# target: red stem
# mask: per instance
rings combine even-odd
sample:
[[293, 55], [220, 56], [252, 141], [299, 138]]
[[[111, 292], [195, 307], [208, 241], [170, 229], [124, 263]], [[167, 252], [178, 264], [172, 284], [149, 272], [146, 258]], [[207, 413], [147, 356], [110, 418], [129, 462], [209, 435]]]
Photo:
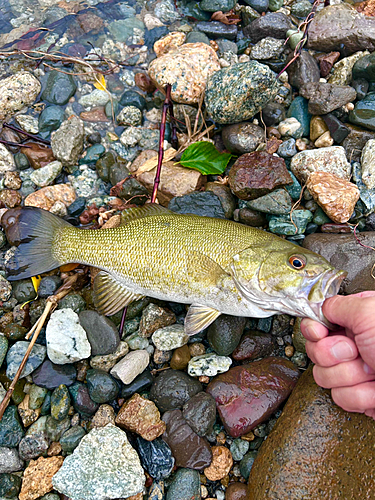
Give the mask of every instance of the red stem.
[[39, 142], [46, 145], [50, 145], [50, 141], [43, 139], [38, 136], [27, 132], [15, 126], [7, 124], [8, 123], [3, 123], [3, 127], [9, 128], [9, 129], [14, 131], [27, 137], [32, 139], [37, 142]]

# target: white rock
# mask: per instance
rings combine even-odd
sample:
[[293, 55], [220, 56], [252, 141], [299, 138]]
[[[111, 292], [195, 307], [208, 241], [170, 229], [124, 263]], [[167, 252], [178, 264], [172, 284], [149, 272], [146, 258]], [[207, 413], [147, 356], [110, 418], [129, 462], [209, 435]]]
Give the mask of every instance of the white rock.
[[350, 180], [351, 172], [351, 166], [347, 159], [345, 149], [341, 146], [332, 146], [330, 147], [324, 147], [317, 149], [301, 151], [294, 156], [291, 161], [291, 170], [298, 180], [305, 184], [310, 173], [319, 171], [331, 173], [343, 179]]
[[175, 324], [158, 329], [154, 332], [152, 336], [152, 341], [156, 347], [158, 349], [162, 351], [169, 351], [183, 346], [188, 343], [189, 337], [184, 330], [184, 326], [179, 324]]
[[8, 171], [14, 171], [16, 170], [16, 166], [14, 161], [13, 156], [7, 149], [4, 145], [0, 143], [0, 175], [1, 175]]
[[62, 168], [62, 163], [58, 161], [53, 161], [41, 168], [33, 171], [30, 176], [30, 180], [39, 187], [44, 187], [52, 184], [56, 177], [61, 174]]
[[284, 137], [293, 137], [296, 132], [300, 129], [302, 128], [302, 126], [300, 122], [295, 118], [291, 117], [292, 118], [286, 118], [285, 120], [281, 121], [278, 127], [278, 130], [280, 134]]
[[41, 85], [38, 79], [34, 77], [30, 72], [22, 71], [0, 81], [0, 122], [10, 118], [12, 116], [18, 111], [33, 104], [41, 89]]
[[20, 115], [16, 115], [15, 118], [16, 123], [25, 131], [33, 134], [37, 134], [39, 131], [38, 123], [38, 119], [32, 116], [28, 115], [22, 115], [24, 114]]
[[91, 353], [91, 347], [87, 338], [86, 332], [80, 324], [78, 315], [69, 308], [54, 311], [47, 325], [46, 332], [47, 354], [50, 360], [56, 364], [63, 364], [72, 363], [89, 357]]
[[196, 356], [191, 359], [188, 364], [188, 374], [192, 376], [215, 376], [219, 373], [223, 373], [229, 370], [232, 363], [231, 358], [226, 356], [219, 356], [215, 354], [205, 354], [200, 356]]
[[94, 89], [90, 94], [85, 95], [80, 98], [78, 102], [85, 108], [87, 109], [89, 108], [101, 106], [105, 106], [110, 99], [109, 93], [103, 90], [98, 89]]
[[361, 163], [362, 179], [365, 184], [369, 189], [373, 189], [375, 186], [375, 139], [369, 139], [366, 143], [362, 151], [361, 159]]
[[130, 384], [137, 376], [143, 372], [148, 365], [150, 356], [146, 350], [136, 350], [129, 353], [119, 362], [111, 369], [110, 374], [116, 378], [121, 380], [125, 384]]

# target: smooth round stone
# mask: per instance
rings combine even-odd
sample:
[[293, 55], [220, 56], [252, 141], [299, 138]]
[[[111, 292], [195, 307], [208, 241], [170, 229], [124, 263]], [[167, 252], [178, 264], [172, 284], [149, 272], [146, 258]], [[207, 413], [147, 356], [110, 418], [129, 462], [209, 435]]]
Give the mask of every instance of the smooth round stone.
[[151, 386], [154, 381], [153, 377], [148, 369], [146, 369], [137, 377], [130, 384], [122, 386], [121, 395], [122, 398], [129, 399], [133, 394], [137, 393], [141, 393], [146, 390]]
[[273, 12], [275, 12], [281, 8], [284, 4], [284, 0], [269, 0], [269, 10]]
[[96, 163], [99, 158], [105, 153], [105, 147], [100, 144], [96, 144], [87, 149], [86, 154], [80, 161], [81, 164], [87, 164]]
[[90, 396], [87, 385], [83, 383], [78, 381], [69, 387], [69, 392], [73, 401], [73, 405], [76, 411], [80, 413], [84, 416], [90, 416], [94, 414], [98, 410], [99, 404], [93, 401]]
[[160, 438], [157, 438], [152, 441], [147, 441], [141, 437], [136, 438], [138, 452], [141, 463], [144, 468], [153, 479], [158, 480], [163, 479], [169, 476], [174, 466], [175, 461], [170, 448], [167, 443]]
[[8, 348], [8, 340], [6, 336], [2, 334], [0, 334], [0, 368], [6, 356]]
[[26, 461], [34, 459], [46, 453], [48, 449], [49, 445], [49, 441], [45, 433], [41, 432], [42, 433], [34, 433], [31, 435], [26, 435], [21, 441], [19, 445], [19, 450], [20, 458]]
[[257, 455], [257, 451], [251, 451], [247, 453], [246, 453], [244, 457], [242, 459], [240, 463], [240, 470], [242, 477], [243, 477], [247, 480], [249, 476], [251, 469]]
[[375, 130], [375, 92], [371, 92], [366, 95], [366, 97], [356, 103], [354, 110], [350, 111], [349, 116], [349, 121], [354, 124], [367, 129], [371, 130]]
[[269, 6], [269, 0], [245, 0], [248, 5], [249, 5], [258, 12], [261, 13], [262, 13], [267, 11]]
[[133, 90], [126, 90], [122, 95], [119, 102], [121, 106], [133, 106], [137, 108], [142, 111], [146, 108], [146, 101], [145, 99], [140, 93]]
[[70, 405], [70, 397], [68, 389], [65, 385], [62, 384], [57, 388], [53, 391], [51, 398], [51, 414], [56, 420], [60, 421], [65, 419], [68, 414]]
[[246, 319], [244, 318], [226, 315], [221, 315], [208, 327], [207, 337], [208, 341], [217, 354], [223, 356], [227, 356], [231, 354], [238, 345], [246, 323]]
[[170, 485], [166, 496], [166, 500], [201, 500], [201, 486], [199, 472], [195, 470], [184, 468], [180, 468], [176, 473]]
[[[204, 43], [208, 45], [210, 45], [210, 40], [204, 33], [195, 31], [189, 32], [186, 38], [186, 43]], [[199, 19], [205, 21], [208, 19]]]
[[[30, 344], [28, 341], [18, 341], [8, 351], [6, 358], [7, 367], [6, 372], [7, 377], [12, 380], [16, 374], [19, 367]], [[26, 364], [21, 373], [21, 378], [25, 377], [33, 372], [42, 364], [46, 356], [46, 347], [38, 344], [34, 344]]]
[[196, 29], [206, 34], [209, 38], [213, 39], [220, 38], [224, 38], [230, 40], [235, 40], [237, 36], [238, 28], [234, 25], [226, 25], [220, 22], [216, 21], [211, 21], [209, 22], [200, 22], [196, 25]]
[[375, 81], [375, 52], [365, 55], [356, 61], [353, 67], [352, 72], [353, 79], [355, 80], [359, 78], [362, 78], [370, 82]]
[[202, 390], [202, 386], [200, 382], [190, 377], [186, 373], [176, 370], [166, 370], [168, 371], [161, 372], [155, 380], [150, 392], [150, 399], [155, 402], [160, 411], [165, 411], [180, 408], [193, 396]]
[[55, 276], [49, 276], [43, 277], [40, 283], [38, 290], [38, 296], [41, 298], [46, 298], [54, 294], [59, 287], [61, 286], [62, 282], [61, 278], [59, 276], [53, 275]]
[[46, 388], [40, 387], [34, 384], [33, 384], [30, 389], [29, 394], [29, 408], [34, 410], [40, 408], [42, 405], [46, 396], [48, 391]]
[[270, 102], [265, 105], [262, 110], [262, 114], [263, 120], [266, 126], [271, 126], [278, 125], [281, 121], [285, 119], [285, 108], [281, 104], [274, 102]]
[[100, 178], [106, 182], [109, 182], [109, 178], [111, 169], [116, 162], [116, 158], [113, 152], [106, 152], [101, 158], [97, 160], [96, 165], [96, 170]]
[[15, 163], [18, 171], [22, 171], [28, 169], [30, 166], [29, 160], [25, 154], [18, 152], [20, 153], [16, 153], [14, 156]]
[[252, 123], [244, 122], [242, 123], [234, 124], [223, 128], [222, 133], [222, 137], [225, 147], [231, 152], [238, 155], [254, 151], [263, 140], [264, 142], [264, 131], [259, 126]]
[[18, 476], [14, 474], [6, 473], [0, 473], [0, 497], [5, 498], [16, 498], [21, 488], [22, 479]]
[[247, 485], [240, 482], [233, 482], [235, 483], [230, 483], [226, 490], [225, 495], [225, 500], [246, 500], [247, 494]]
[[46, 424], [45, 429], [47, 435], [51, 441], [58, 441], [62, 435], [70, 426], [70, 421], [69, 417], [65, 418], [64, 420], [60, 421], [55, 420], [52, 416], [48, 416], [46, 420]]
[[80, 323], [86, 332], [88, 340], [91, 346], [91, 356], [111, 354], [115, 352], [120, 343], [120, 339], [118, 331], [114, 323], [108, 318], [95, 311], [88, 310], [80, 312], [79, 319]]
[[280, 156], [284, 158], [290, 158], [297, 154], [296, 143], [296, 142], [294, 138], [290, 138], [290, 139], [283, 141], [283, 142], [279, 147], [277, 153]]
[[232, 363], [231, 357], [223, 356], [219, 356], [215, 354], [205, 354], [200, 356], [196, 356], [191, 359], [188, 364], [188, 374], [192, 376], [215, 376], [219, 373], [223, 373], [229, 370]]
[[143, 34], [145, 28], [144, 23], [140, 20], [134, 17], [131, 18], [123, 19], [111, 22], [108, 27], [111, 34], [117, 42], [128, 42], [131, 37], [134, 37], [135, 32]]
[[67, 453], [72, 453], [75, 448], [76, 448], [83, 437], [86, 434], [85, 430], [80, 426], [78, 425], [71, 428], [64, 432], [60, 439], [60, 443], [63, 451]]
[[13, 448], [17, 447], [21, 440], [24, 435], [24, 432], [20, 420], [16, 406], [8, 406], [5, 411], [1, 421], [0, 422], [0, 446], [3, 447]]
[[100, 370], [95, 369], [91, 369], [87, 371], [86, 380], [90, 397], [95, 402], [100, 404], [112, 401], [117, 397], [119, 391], [119, 387], [114, 378], [110, 376], [107, 372]]
[[182, 415], [189, 425], [200, 437], [208, 434], [212, 431], [216, 418], [216, 404], [214, 398], [205, 392], [199, 392], [191, 398], [183, 405]]
[[131, 351], [120, 361], [112, 368], [110, 373], [116, 378], [120, 380], [125, 384], [129, 384], [141, 373], [146, 369], [149, 363], [150, 355], [148, 351], [142, 349], [142, 350]]
[[66, 385], [68, 387], [73, 384], [76, 379], [77, 374], [76, 370], [74, 366], [70, 364], [60, 365], [53, 364], [51, 361], [47, 359], [42, 364], [38, 369], [34, 371], [32, 375], [33, 383], [41, 387], [52, 390], [62, 384]]
[[38, 125], [40, 133], [47, 132], [51, 132], [58, 129], [64, 120], [65, 113], [63, 108], [59, 106], [50, 106], [45, 108], [39, 116], [39, 120]]
[[52, 392], [48, 391], [41, 407], [41, 415], [44, 416], [48, 415], [50, 414], [51, 406], [51, 393]]
[[230, 451], [232, 455], [234, 461], [238, 461], [242, 460], [242, 459], [249, 449], [249, 442], [245, 440], [239, 438], [235, 438], [237, 439], [234, 439], [230, 447]]
[[23, 468], [23, 461], [19, 458], [19, 454], [15, 448], [4, 447], [0, 447], [0, 473], [9, 473], [18, 471]]
[[112, 99], [112, 101], [107, 102], [107, 103], [104, 108], [105, 115], [109, 118], [112, 119], [113, 115], [116, 115], [118, 111], [119, 105], [119, 104], [118, 100], [114, 99]]
[[59, 302], [58, 309], [71, 309], [77, 314], [78, 314], [83, 311], [86, 307], [86, 303], [82, 296], [78, 294], [69, 294], [67, 295]]
[[204, 11], [210, 12], [214, 12], [219, 11], [226, 12], [234, 8], [235, 4], [236, 4], [236, 0], [202, 0], [199, 4], [199, 8], [203, 10]]
[[87, 136], [87, 141], [91, 144], [100, 144], [102, 139], [100, 132], [96, 131], [93, 132]]
[[31, 279], [22, 280], [16, 281], [12, 284], [13, 294], [19, 303], [23, 303], [35, 299], [37, 295], [33, 285]]
[[42, 99], [53, 104], [62, 105], [66, 104], [69, 100], [75, 93], [77, 88], [73, 76], [53, 70], [49, 72], [46, 87], [42, 94]]
[[146, 349], [149, 345], [149, 341], [147, 338], [139, 336], [138, 332], [136, 332], [131, 335], [125, 339], [128, 345], [131, 350], [141, 350]]
[[311, 1], [310, 3], [309, 0], [302, 0], [300, 1], [294, 2], [291, 6], [291, 14], [300, 19], [305, 19], [311, 11], [312, 7]]
[[189, 347], [186, 345], [174, 350], [172, 357], [170, 361], [170, 367], [175, 370], [183, 370], [187, 367], [188, 363], [191, 358]]
[[184, 326], [179, 324], [173, 324], [157, 330], [153, 333], [152, 337], [152, 341], [156, 347], [158, 349], [162, 351], [168, 351], [179, 348], [188, 343], [189, 336], [185, 334]]

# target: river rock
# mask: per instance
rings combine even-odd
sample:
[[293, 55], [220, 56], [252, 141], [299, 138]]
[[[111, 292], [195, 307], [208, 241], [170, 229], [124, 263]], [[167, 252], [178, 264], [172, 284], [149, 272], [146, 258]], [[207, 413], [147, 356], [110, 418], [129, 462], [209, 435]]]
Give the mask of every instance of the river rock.
[[59, 128], [62, 123], [64, 119], [64, 109], [59, 106], [48, 106], [43, 110], [39, 116], [38, 127], [40, 133], [45, 132], [50, 132]]
[[196, 380], [190, 377], [184, 372], [176, 370], [168, 370], [160, 373], [152, 385], [150, 393], [150, 399], [154, 401], [161, 412], [180, 408], [193, 396], [202, 390], [202, 385]]
[[152, 61], [148, 71], [152, 80], [157, 87], [164, 92], [165, 87], [168, 83], [173, 84], [171, 95], [172, 100], [179, 103], [192, 104], [197, 103], [206, 86], [207, 78], [213, 73], [220, 69], [218, 58], [214, 50], [209, 46], [203, 43], [189, 43], [183, 45]]
[[152, 441], [164, 433], [166, 427], [164, 422], [160, 420], [160, 414], [154, 402], [151, 401], [143, 397], [138, 394], [134, 394], [131, 398], [122, 405], [116, 419], [116, 424], [130, 431], [138, 434], [148, 441]]
[[139, 335], [143, 337], [149, 337], [158, 330], [171, 325], [176, 322], [176, 318], [175, 314], [171, 311], [151, 303], [142, 311], [142, 315], [141, 320], [139, 326]]
[[276, 357], [270, 357], [248, 364], [232, 368], [224, 374], [219, 375], [207, 386], [207, 392], [215, 398], [218, 411], [225, 428], [232, 437], [242, 436], [267, 419], [281, 404], [287, 398], [297, 381], [299, 373], [295, 365], [288, 360]]
[[59, 176], [62, 170], [62, 163], [58, 161], [53, 161], [42, 167], [36, 170], [30, 174], [30, 180], [39, 187], [44, 187], [48, 186], [54, 182], [55, 178]]
[[232, 357], [237, 361], [252, 360], [270, 355], [273, 351], [274, 347], [272, 336], [273, 335], [253, 330], [243, 336], [237, 348], [233, 352]]
[[45, 166], [49, 163], [55, 160], [52, 149], [44, 145], [33, 143], [27, 143], [24, 145], [29, 147], [22, 147], [20, 151], [23, 154], [27, 157], [32, 168], [36, 170], [41, 168]]
[[148, 351], [144, 350], [136, 350], [130, 352], [120, 361], [111, 369], [110, 373], [116, 378], [120, 380], [125, 384], [129, 384], [140, 374], [145, 370], [149, 363], [149, 355]]
[[47, 325], [46, 331], [47, 353], [49, 358], [53, 363], [61, 365], [68, 363], [72, 363], [89, 357], [91, 353], [91, 347], [87, 339], [86, 332], [79, 323], [79, 316], [71, 309], [67, 308], [54, 311], [51, 315]]
[[219, 356], [216, 354], [211, 353], [193, 357], [189, 362], [188, 365], [188, 374], [191, 376], [215, 376], [219, 373], [223, 373], [227, 371], [232, 363], [231, 358], [226, 356]]
[[162, 438], [157, 438], [152, 441], [147, 441], [141, 437], [137, 437], [137, 446], [141, 464], [151, 477], [156, 480], [160, 480], [169, 476], [174, 466], [175, 461], [170, 448], [166, 442]]
[[[319, 82], [320, 76], [320, 72], [319, 67], [316, 61], [312, 55], [306, 50], [302, 50], [300, 55], [287, 69], [287, 73], [289, 77], [289, 83], [295, 87], [299, 89], [304, 85], [313, 82]], [[288, 57], [286, 62], [290, 61], [294, 54], [292, 54]]]
[[210, 395], [204, 392], [199, 392], [184, 404], [182, 414], [186, 421], [196, 434], [203, 436], [208, 434], [212, 431], [216, 418], [216, 404], [214, 398]]
[[117, 397], [119, 390], [118, 384], [116, 382], [113, 377], [106, 372], [101, 370], [93, 369], [87, 370], [86, 379], [87, 385], [90, 397], [93, 401], [100, 404], [112, 401]]
[[254, 43], [269, 36], [279, 39], [285, 39], [287, 31], [293, 27], [292, 23], [284, 13], [280, 12], [271, 12], [258, 18], [245, 27], [243, 31], [244, 35], [249, 38]]
[[61, 105], [65, 105], [69, 100], [75, 93], [77, 87], [72, 75], [60, 72], [61, 71], [51, 70], [48, 74], [48, 76], [45, 90], [44, 90], [42, 95], [42, 99], [52, 104]]
[[215, 481], [220, 480], [227, 476], [233, 464], [233, 459], [230, 451], [227, 447], [223, 446], [213, 446], [211, 450], [213, 455], [212, 462], [210, 466], [204, 469], [204, 475], [211, 481]]
[[53, 153], [56, 159], [60, 161], [64, 167], [71, 167], [77, 164], [79, 156], [83, 151], [85, 131], [83, 123], [77, 116], [71, 116], [68, 120], [64, 121], [58, 129], [51, 134], [51, 145]]
[[114, 323], [108, 318], [95, 311], [86, 310], [81, 312], [79, 315], [79, 322], [86, 332], [88, 340], [91, 346], [91, 352], [92, 356], [102, 355], [106, 355], [114, 353], [120, 344], [120, 340], [118, 331]]
[[90, 417], [98, 410], [99, 404], [91, 399], [89, 392], [88, 384], [77, 381], [70, 385], [69, 390], [72, 400], [74, 409], [85, 417]]
[[311, 82], [303, 85], [299, 90], [300, 95], [309, 100], [308, 111], [312, 114], [319, 115], [328, 113], [356, 99], [356, 91], [350, 86], [333, 85], [328, 83], [315, 82]]
[[83, 437], [86, 433], [84, 429], [80, 425], [76, 425], [65, 431], [61, 437], [59, 442], [63, 451], [67, 453], [71, 453], [76, 448]]
[[260, 40], [252, 47], [251, 52], [251, 59], [261, 60], [276, 59], [281, 55], [285, 48], [285, 44], [283, 40], [275, 38], [269, 36]]
[[362, 151], [361, 162], [362, 180], [368, 189], [375, 189], [375, 169], [374, 171], [375, 163], [375, 139], [370, 139], [372, 140], [367, 141]]
[[246, 318], [227, 315], [221, 315], [208, 327], [207, 338], [210, 345], [218, 355], [225, 356], [230, 355], [237, 346], [241, 338], [242, 333], [246, 323]]
[[205, 101], [208, 113], [214, 121], [221, 124], [241, 122], [250, 118], [260, 111], [262, 107], [272, 99], [277, 94], [276, 74], [269, 69], [266, 65], [253, 61], [233, 65], [215, 72], [208, 78], [205, 96]]
[[129, 347], [127, 343], [121, 340], [118, 347], [117, 347], [116, 351], [111, 354], [105, 355], [92, 356], [90, 359], [90, 367], [100, 369], [109, 372], [115, 365], [115, 364], [129, 352]]
[[20, 458], [16, 448], [0, 447], [0, 474], [6, 473], [10, 473], [20, 471], [23, 467], [23, 462]]
[[17, 410], [17, 407], [12, 405], [7, 407], [2, 418], [0, 422], [0, 447], [16, 448], [19, 444], [21, 440], [24, 435], [24, 433]]
[[350, 111], [349, 116], [349, 121], [354, 124], [371, 130], [375, 130], [375, 92], [369, 92], [364, 98], [356, 103], [354, 109]]
[[351, 159], [351, 161], [360, 161], [362, 151], [367, 141], [371, 139], [375, 139], [375, 132], [368, 130], [363, 129], [349, 123], [347, 123], [346, 126], [349, 130], [349, 134], [344, 140], [342, 144], [346, 152], [347, 157]]
[[31, 460], [28, 466], [24, 472], [21, 491], [19, 495], [19, 500], [34, 500], [44, 495], [53, 489], [52, 482], [52, 478], [62, 466], [64, 459], [61, 455], [47, 458], [41, 457], [36, 460], [37, 461]]
[[264, 139], [264, 130], [260, 127], [252, 123], [244, 122], [224, 127], [222, 133], [222, 139], [227, 150], [236, 155], [240, 155], [254, 151]]
[[41, 85], [38, 79], [34, 77], [31, 73], [24, 71], [20, 71], [10, 77], [0, 80], [0, 123], [10, 118], [18, 111], [33, 104], [41, 89]]
[[182, 214], [192, 214], [217, 218], [225, 218], [225, 212], [219, 197], [211, 191], [200, 192], [199, 190], [191, 193], [173, 198], [168, 204], [168, 208], [174, 212]]
[[343, 223], [349, 220], [353, 213], [355, 205], [359, 198], [360, 193], [356, 185], [344, 179], [342, 179], [333, 174], [325, 172], [312, 172], [307, 181], [307, 188], [314, 199], [323, 209], [330, 219], [337, 223]]
[[257, 151], [259, 152], [248, 153], [240, 156], [229, 171], [229, 184], [233, 193], [241, 199], [250, 200], [260, 197], [272, 191], [277, 188], [294, 183], [286, 168], [284, 159], [277, 157], [265, 152]]
[[178, 469], [170, 485], [167, 493], [166, 500], [201, 500], [201, 488], [200, 477], [198, 472], [194, 470], [181, 468], [182, 469]]
[[[368, 51], [364, 51], [362, 52], [357, 52], [349, 56], [342, 59], [335, 64], [332, 71], [332, 74], [329, 76], [328, 83], [340, 85], [350, 85], [353, 79], [357, 79], [362, 77], [357, 72], [353, 78], [353, 69], [356, 65], [358, 61], [366, 59], [366, 57], [370, 57]], [[361, 63], [359, 63], [357, 67], [360, 67]], [[371, 72], [371, 64], [369, 69]]]
[[349, 180], [351, 173], [351, 166], [347, 159], [344, 148], [340, 146], [333, 146], [318, 149], [301, 151], [294, 156], [291, 161], [291, 170], [301, 183], [305, 183], [310, 173], [319, 171], [331, 173], [342, 179]]
[[90, 433], [83, 437], [78, 446], [71, 455], [66, 458], [62, 468], [53, 478], [53, 487], [61, 493], [73, 498], [84, 498], [88, 500], [103, 500], [109, 498], [129, 497], [138, 493], [144, 489], [145, 477], [137, 453], [130, 445], [125, 432], [109, 423], [106, 427], [92, 429]]
[[16, 170], [16, 166], [15, 161], [13, 156], [4, 145], [0, 143], [0, 175], [2, 175], [6, 173], [7, 172], [15, 171]]
[[19, 445], [19, 450], [20, 458], [26, 461], [38, 458], [40, 456], [46, 454], [50, 443], [48, 438], [45, 432], [41, 432], [30, 435], [26, 435], [21, 441]]
[[[18, 341], [9, 349], [6, 358], [7, 367], [6, 372], [7, 377], [12, 380], [16, 374], [24, 356], [30, 344], [28, 341]], [[26, 364], [21, 373], [21, 378], [23, 378], [30, 374], [42, 364], [46, 355], [46, 347], [38, 344], [35, 344], [32, 349]]]
[[57, 203], [62, 203], [66, 206], [69, 206], [76, 199], [76, 195], [74, 189], [68, 184], [56, 184], [56, 185], [44, 187], [32, 193], [27, 196], [24, 202], [25, 206], [32, 206], [41, 208], [45, 210], [51, 211]]
[[36, 369], [32, 374], [33, 383], [41, 387], [52, 390], [62, 384], [68, 386], [72, 385], [76, 378], [77, 374], [76, 370], [74, 366], [70, 364], [58, 365], [54, 364], [48, 359], [46, 359], [39, 368]]
[[248, 208], [261, 212], [272, 214], [280, 215], [287, 214], [291, 211], [292, 207], [292, 200], [288, 192], [284, 189], [278, 189], [274, 191], [258, 198], [257, 199], [248, 201], [247, 204]]
[[235, 40], [238, 32], [237, 26], [233, 25], [226, 25], [218, 21], [211, 21], [209, 22], [199, 22], [196, 26], [197, 29], [207, 35], [208, 38], [212, 39], [223, 38], [227, 40]]
[[329, 5], [316, 14], [309, 28], [308, 47], [317, 50], [327, 52], [338, 50], [344, 45], [347, 52], [351, 53], [367, 49], [371, 51], [375, 50], [375, 19], [364, 15], [357, 12], [355, 8], [348, 4], [343, 3], [336, 5]]
[[176, 461], [176, 467], [187, 467], [193, 469], [200, 470], [210, 465], [212, 460], [212, 454], [211, 449], [206, 439], [197, 435], [186, 422], [182, 415], [182, 411], [177, 409], [165, 412], [163, 416], [163, 420], [166, 424], [166, 430], [163, 435], [163, 439], [169, 446]]
[[157, 330], [153, 333], [152, 337], [152, 341], [156, 347], [158, 349], [162, 351], [168, 351], [179, 348], [188, 343], [189, 336], [185, 334], [184, 326], [179, 324], [174, 324]]
[[[338, 500], [345, 500], [351, 498], [372, 498], [373, 492], [374, 470], [367, 465], [373, 461], [372, 449], [375, 444], [375, 422], [363, 414], [347, 412], [335, 405], [328, 390], [318, 387], [313, 380], [312, 366], [302, 376], [271, 433], [261, 447], [250, 473], [247, 500], [256, 500], [260, 498], [288, 498], [292, 500], [298, 500], [302, 498], [334, 498]], [[332, 469], [337, 472], [332, 476]]]

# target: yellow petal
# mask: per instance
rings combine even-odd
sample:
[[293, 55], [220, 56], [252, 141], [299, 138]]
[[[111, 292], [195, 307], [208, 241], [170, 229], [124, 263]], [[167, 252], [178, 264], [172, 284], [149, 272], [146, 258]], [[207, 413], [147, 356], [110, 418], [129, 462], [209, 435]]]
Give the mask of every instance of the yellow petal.
[[95, 80], [94, 85], [97, 89], [102, 90], [106, 90], [106, 82], [104, 76], [101, 74], [95, 74]]

